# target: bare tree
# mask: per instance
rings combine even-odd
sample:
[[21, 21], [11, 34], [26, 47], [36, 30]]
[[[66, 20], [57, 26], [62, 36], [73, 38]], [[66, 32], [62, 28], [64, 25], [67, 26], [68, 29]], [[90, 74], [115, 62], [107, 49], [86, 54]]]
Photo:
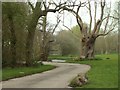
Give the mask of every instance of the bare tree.
[[[97, 11], [98, 4], [97, 6], [98, 3], [95, 0], [94, 3], [94, 15], [93, 15], [92, 11], [93, 7], [92, 9], [91, 5], [92, 7], [91, 2], [92, 1], [88, 0], [88, 2], [85, 2], [81, 3], [81, 1], [79, 5], [75, 5], [75, 3], [71, 4], [73, 5], [67, 5], [69, 6], [65, 5], [66, 6], [62, 7], [62, 9], [73, 13], [76, 18], [78, 24], [80, 29], [81, 35], [81, 53], [80, 58], [82, 59], [86, 58], [90, 59], [94, 58], [94, 49], [96, 38], [98, 38], [100, 36], [105, 36], [109, 34], [110, 32], [114, 30], [116, 25], [117, 25], [113, 19], [112, 22], [110, 26], [112, 27], [108, 28], [108, 24], [110, 23], [110, 18], [118, 20], [118, 18], [110, 15], [111, 10], [110, 12], [111, 6], [108, 13], [107, 12], [107, 16], [105, 16], [105, 7], [107, 3], [106, 4], [105, 0], [101, 0], [100, 5], [101, 12], [100, 17], [97, 21], [97, 17], [96, 19]], [[80, 15], [79, 16], [79, 11], [81, 7], [87, 7], [87, 8], [89, 12], [90, 19], [89, 24], [89, 26], [84, 26], [83, 20], [82, 19]], [[100, 33], [102, 24], [105, 20], [105, 23], [103, 33]], [[74, 10], [76, 9], [70, 7], [75, 7], [75, 6], [77, 7], [77, 11]], [[92, 30], [92, 24], [94, 23], [94, 26]], [[94, 20], [94, 22], [92, 21]], [[93, 18], [94, 16], [94, 19]]]
[[46, 16], [48, 12], [51, 12], [56, 13], [54, 12], [59, 11], [64, 4], [65, 3], [61, 3], [60, 1], [59, 5], [52, 8], [50, 8], [51, 5], [55, 5], [55, 3], [52, 3], [52, 1], [47, 4], [49, 5], [46, 5], [46, 2], [42, 0], [41, 2], [36, 2], [35, 8], [34, 6], [33, 6], [31, 2], [28, 1], [28, 3], [30, 6], [32, 10], [31, 18], [27, 26], [28, 33], [27, 37], [26, 46], [26, 66], [31, 66], [33, 63], [33, 52], [32, 54], [33, 50], [33, 42], [35, 34], [36, 27], [38, 23], [39, 18], [43, 16]]
[[47, 22], [47, 15], [43, 17], [42, 32], [41, 30], [42, 34], [42, 41], [41, 45], [42, 43], [41, 47], [41, 51], [40, 60], [43, 61], [47, 61], [48, 60], [48, 56], [50, 51], [50, 46], [51, 42], [54, 42], [53, 38], [52, 38], [55, 31], [60, 22], [59, 17], [57, 17], [57, 24], [55, 26], [51, 25], [49, 25], [51, 24]]

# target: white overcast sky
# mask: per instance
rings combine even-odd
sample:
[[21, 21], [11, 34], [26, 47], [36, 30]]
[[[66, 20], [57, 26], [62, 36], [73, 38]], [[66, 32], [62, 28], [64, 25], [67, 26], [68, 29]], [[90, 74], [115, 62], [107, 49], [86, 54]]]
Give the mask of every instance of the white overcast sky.
[[[76, 25], [77, 25], [76, 19], [74, 15], [73, 17], [73, 13], [72, 15], [71, 13], [66, 11], [64, 17], [64, 25], [69, 26], [67, 27], [71, 28]], [[81, 8], [79, 12], [79, 14], [81, 17], [84, 23], [85, 22], [89, 24], [89, 16], [88, 12], [86, 8]], [[48, 13], [48, 15], [47, 20], [51, 23], [56, 24], [56, 14], [54, 13]], [[111, 2], [111, 8], [114, 9], [115, 3], [116, 2], [119, 0], [106, 0], [108, 4], [109, 3]], [[63, 26], [63, 22], [62, 24], [61, 22], [56, 31], [58, 31], [62, 29], [67, 29]], [[100, 15], [101, 11], [100, 13], [100, 7], [98, 7], [97, 14], [97, 19], [99, 19]], [[93, 9], [94, 7], [94, 3], [92, 0], [91, 5]], [[92, 12], [93, 16], [94, 14], [94, 9]], [[63, 21], [63, 17], [61, 17], [62, 22]], [[98, 2], [101, 0], [97, 0]]]
[[[76, 25], [77, 25], [76, 19], [75, 16], [72, 16], [74, 15], [69, 12], [65, 11], [64, 20], [64, 25], [68, 26], [70, 28]], [[79, 14], [81, 17], [84, 23], [85, 22], [89, 24], [89, 15], [86, 9], [87, 8], [81, 8], [79, 12]], [[47, 17], [47, 21], [51, 23], [52, 24], [56, 24], [57, 19], [56, 21], [56, 15], [57, 17], [56, 13], [48, 13]], [[112, 10], [115, 6], [115, 2], [118, 2], [120, 0], [106, 0], [108, 4], [110, 1], [111, 3]], [[63, 23], [60, 23], [56, 31], [60, 31], [62, 29], [66, 29], [63, 25]], [[14, 2], [18, 1], [23, 2], [27, 0], [1, 0], [4, 2], [13, 2], [16, 1]], [[100, 7], [98, 7], [99, 9], [97, 11], [97, 18], [101, 17], [100, 16], [100, 12], [101, 14], [100, 9]], [[37, 0], [30, 0], [31, 2], [35, 3]], [[92, 8], [94, 8], [94, 4], [95, 3], [91, 3]], [[60, 1], [58, 0], [52, 0], [55, 1], [56, 3]], [[92, 9], [92, 14], [94, 14], [94, 9]], [[100, 0], [95, 0], [98, 2], [100, 2]], [[62, 22], [63, 21], [63, 17], [61, 17]], [[85, 2], [85, 0], [80, 0], [81, 1]], [[46, 0], [47, 2], [51, 0]], [[38, 1], [42, 1], [40, 0], [38, 0]], [[79, 0], [78, 0], [77, 0], [78, 3]], [[61, 0], [63, 1], [65, 0]], [[94, 0], [93, 1], [91, 0], [93, 2]]]

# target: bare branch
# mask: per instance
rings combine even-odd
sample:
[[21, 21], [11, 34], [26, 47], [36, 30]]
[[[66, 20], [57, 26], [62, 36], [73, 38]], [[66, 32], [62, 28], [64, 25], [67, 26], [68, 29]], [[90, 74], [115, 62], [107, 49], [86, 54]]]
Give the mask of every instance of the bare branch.
[[58, 9], [60, 8], [60, 10], [62, 6], [63, 8], [63, 4], [64, 5], [68, 2], [63, 2], [65, 3], [59, 3], [59, 5], [58, 5], [54, 3], [56, 7], [55, 9], [59, 8]]
[[[67, 26], [63, 24], [64, 27], [68, 29], [68, 30], [74, 34], [74, 32]], [[79, 36], [77, 35], [74, 36], [78, 39], [79, 39]]]
[[45, 13], [52, 12], [54, 13], [60, 10], [65, 6], [62, 6], [66, 4], [66, 2], [62, 3], [58, 5], [54, 2], [49, 4], [54, 4], [56, 7], [53, 9], [46, 8], [46, 9], [41, 11], [41, 15], [44, 16], [47, 14]]
[[72, 32], [70, 28], [63, 24], [64, 27], [68, 29], [68, 30]]
[[105, 36], [109, 34], [110, 32], [114, 30], [114, 28], [112, 28], [112, 29], [107, 32], [108, 33], [98, 34], [97, 37], [101, 36]]
[[[117, 20], [119, 20], [119, 18], [118, 17], [110, 16], [109, 14], [109, 17]], [[103, 18], [102, 21], [103, 21], [108, 18], [108, 16], [107, 16]]]
[[43, 2], [36, 2], [35, 10], [37, 7], [37, 9], [41, 7], [41, 3]]
[[89, 10], [90, 20], [89, 29], [89, 33], [91, 33], [92, 21], [92, 16], [91, 9], [90, 0], [88, 4], [89, 4]]
[[101, 13], [100, 20], [102, 20], [104, 13], [105, 1], [106, 0], [103, 1], [101, 0]]
[[45, 10], [47, 9], [46, 4], [46, 2], [43, 2], [43, 3]]
[[118, 23], [118, 22], [114, 24], [112, 29], [105, 33], [105, 32], [102, 34], [98, 34], [97, 37], [101, 36], [105, 36], [109, 34], [109, 33], [115, 29], [115, 27]]
[[55, 26], [52, 32], [52, 35], [55, 31], [55, 30], [59, 24], [61, 20], [59, 20]]
[[[74, 13], [76, 17], [78, 25], [79, 25], [81, 31], [82, 31], [83, 23], [81, 18], [78, 13], [80, 8], [81, 7], [86, 5], [86, 2], [81, 3], [80, 1], [80, 4], [76, 5], [74, 5], [74, 2], [73, 5], [69, 4], [71, 5], [66, 5], [66, 2], [62, 3], [61, 2], [58, 6], [55, 2], [51, 3], [54, 4], [56, 7], [53, 9], [51, 9], [47, 8], [46, 10], [42, 10], [41, 13], [42, 16], [44, 16], [49, 12], [54, 12], [55, 13], [57, 11], [64, 10], [62, 11], [66, 10], [66, 11]], [[71, 7], [75, 7], [73, 6], [79, 6], [77, 8], [77, 12], [72, 9], [68, 8]], [[69, 6], [70, 7], [68, 7], [68, 6]]]
[[64, 7], [58, 8], [64, 10], [65, 10], [69, 12], [69, 11], [73, 13], [76, 17], [77, 22], [80, 28], [80, 31], [82, 31], [83, 23], [81, 18], [78, 13], [79, 13], [79, 11], [80, 7], [84, 7], [86, 4], [86, 2], [81, 3], [81, 1], [79, 5], [74, 5], [74, 2], [72, 6], [72, 7], [77, 6], [79, 6], [77, 8], [77, 12], [72, 9], [68, 8], [67, 5], [62, 6]]
[[44, 23], [38, 22], [38, 24], [42, 26], [43, 24]]
[[96, 19], [97, 7], [97, 3], [98, 2], [94, 1], [95, 6], [95, 10], [94, 21], [94, 26], [96, 23]]
[[92, 33], [95, 33], [98, 29], [98, 27], [101, 22], [100, 20], [97, 20], [97, 23], [95, 25]]
[[28, 0], [28, 3], [32, 10], [34, 10], [34, 8], [31, 2]]
[[104, 13], [105, 1], [106, 0], [102, 1], [104, 0], [101, 0], [101, 14], [100, 18], [95, 25], [93, 32], [94, 33], [98, 34], [101, 26]]
[[78, 25], [79, 25], [81, 31], [82, 31], [83, 23], [81, 18], [78, 13], [81, 6], [80, 4], [77, 9], [76, 17]]
[[106, 30], [109, 20], [109, 15], [111, 14], [108, 14], [108, 16], [106, 20], [105, 29], [104, 27], [104, 32], [105, 34]]
[[67, 10], [65, 11], [72, 12], [74, 14], [75, 14], [77, 21], [77, 22], [79, 26], [81, 31], [82, 31], [82, 29], [83, 23], [81, 18], [78, 13], [81, 6], [81, 4], [80, 4], [77, 9], [77, 12], [72, 9], [68, 8], [65, 6], [61, 7], [62, 10]]

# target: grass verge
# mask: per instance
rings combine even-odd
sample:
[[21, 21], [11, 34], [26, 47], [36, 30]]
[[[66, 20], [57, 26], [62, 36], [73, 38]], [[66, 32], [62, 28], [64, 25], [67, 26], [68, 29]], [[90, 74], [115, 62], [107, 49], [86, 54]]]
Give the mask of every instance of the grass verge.
[[3, 68], [2, 73], [2, 79], [3, 81], [6, 80], [14, 78], [21, 77], [28, 75], [39, 73], [50, 70], [55, 68], [57, 66], [47, 65], [40, 65], [42, 66], [32, 67], [26, 67], [12, 68]]
[[103, 59], [101, 60], [93, 60], [89, 61], [91, 60], [87, 61], [89, 60], [85, 61], [79, 61], [67, 60], [67, 62], [72, 63], [87, 64], [91, 66], [91, 69], [87, 74], [89, 80], [88, 84], [87, 84], [81, 87], [84, 88], [117, 88], [118, 86], [118, 55], [116, 54], [112, 54], [110, 55], [99, 55], [97, 56]]

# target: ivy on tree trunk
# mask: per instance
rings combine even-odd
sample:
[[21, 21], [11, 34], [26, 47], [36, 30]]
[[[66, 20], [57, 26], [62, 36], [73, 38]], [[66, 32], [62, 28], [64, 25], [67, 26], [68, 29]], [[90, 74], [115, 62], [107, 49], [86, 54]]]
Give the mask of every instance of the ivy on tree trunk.
[[11, 47], [10, 45], [11, 53], [12, 60], [11, 63], [11, 67], [15, 67], [17, 63], [16, 60], [16, 38], [15, 31], [14, 27], [13, 18], [12, 16], [8, 16], [9, 21], [10, 25], [9, 24], [10, 28], [11, 35], [10, 42]]

